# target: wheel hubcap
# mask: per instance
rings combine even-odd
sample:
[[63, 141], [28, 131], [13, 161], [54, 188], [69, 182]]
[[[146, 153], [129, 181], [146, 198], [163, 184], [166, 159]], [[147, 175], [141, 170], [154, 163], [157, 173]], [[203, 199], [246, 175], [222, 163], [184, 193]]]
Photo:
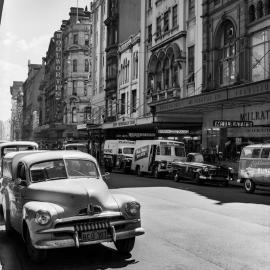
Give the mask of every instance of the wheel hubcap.
[[246, 180], [245, 182], [245, 186], [247, 190], [250, 190], [252, 185], [251, 181], [250, 180]]

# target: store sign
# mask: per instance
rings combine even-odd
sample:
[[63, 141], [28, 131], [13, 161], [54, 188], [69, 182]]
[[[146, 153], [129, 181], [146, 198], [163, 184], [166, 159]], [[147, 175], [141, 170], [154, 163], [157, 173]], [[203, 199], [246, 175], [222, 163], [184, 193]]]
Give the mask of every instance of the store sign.
[[117, 127], [130, 126], [136, 125], [136, 120], [134, 119], [126, 121], [113, 122], [115, 123], [113, 123], [113, 127]]
[[159, 131], [158, 129], [158, 134], [174, 135], [184, 135], [189, 134], [189, 130], [174, 130], [164, 129], [160, 129]]
[[156, 136], [156, 134], [154, 133], [147, 133], [141, 132], [143, 133], [128, 133], [129, 137], [135, 138], [146, 137], [151, 137], [151, 138]]
[[81, 124], [77, 125], [77, 130], [85, 130], [87, 128], [87, 124]]
[[252, 138], [259, 138], [270, 137], [270, 127], [253, 127], [247, 128], [241, 127], [243, 128], [228, 128], [227, 131], [227, 137], [236, 137], [241, 138], [239, 137]]
[[253, 122], [251, 121], [242, 121], [226, 120], [214, 120], [213, 122], [213, 126], [216, 127], [251, 127], [253, 126]]
[[55, 43], [55, 99], [58, 100], [61, 98], [62, 80], [62, 33], [61, 31], [57, 31], [54, 35]]

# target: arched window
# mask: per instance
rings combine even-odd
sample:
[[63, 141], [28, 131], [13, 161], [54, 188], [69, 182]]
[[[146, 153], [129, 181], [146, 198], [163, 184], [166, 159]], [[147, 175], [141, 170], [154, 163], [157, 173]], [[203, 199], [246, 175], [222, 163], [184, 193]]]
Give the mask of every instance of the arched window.
[[72, 110], [72, 123], [77, 123], [77, 111], [76, 107], [73, 107]]
[[175, 63], [175, 59], [173, 55], [171, 61], [171, 75], [172, 87], [179, 87], [178, 71], [178, 66], [176, 62]]
[[219, 84], [222, 85], [228, 85], [234, 83], [236, 78], [236, 69], [235, 71], [236, 63], [236, 43], [235, 30], [233, 25], [231, 21], [227, 20], [222, 25], [220, 31], [220, 35], [218, 35], [218, 43], [219, 51], [218, 56]]
[[259, 18], [263, 17], [263, 2], [262, 1], [258, 1], [257, 6], [257, 18]]
[[157, 91], [161, 91], [162, 81], [162, 67], [160, 59], [157, 64], [156, 79], [156, 85]]
[[63, 123], [66, 124], [67, 122], [67, 109], [65, 106], [63, 118]]
[[253, 22], [255, 19], [255, 7], [256, 6], [252, 5], [249, 7], [249, 22]]
[[164, 63], [164, 88], [167, 89], [168, 89], [170, 85], [169, 86], [170, 80], [170, 68], [169, 59], [167, 56]]

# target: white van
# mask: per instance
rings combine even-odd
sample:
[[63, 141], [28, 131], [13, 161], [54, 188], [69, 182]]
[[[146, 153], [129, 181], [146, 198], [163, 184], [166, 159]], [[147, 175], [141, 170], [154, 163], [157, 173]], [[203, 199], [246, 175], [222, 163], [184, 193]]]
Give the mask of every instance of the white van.
[[244, 184], [244, 188], [247, 193], [253, 193], [257, 186], [266, 186], [270, 187], [270, 144], [253, 144], [255, 145], [250, 145], [243, 148], [240, 157], [238, 174], [239, 182]]
[[122, 170], [126, 172], [130, 171], [134, 148], [135, 146], [135, 141], [125, 140], [106, 140], [104, 144], [104, 161], [105, 171], [111, 172], [113, 169], [118, 170]]
[[186, 161], [186, 156], [184, 143], [178, 141], [164, 140], [137, 140], [136, 143], [134, 152], [133, 157], [131, 169], [140, 177], [143, 173], [154, 175], [155, 178], [159, 178], [161, 175], [165, 175], [169, 174], [172, 167], [172, 161]]

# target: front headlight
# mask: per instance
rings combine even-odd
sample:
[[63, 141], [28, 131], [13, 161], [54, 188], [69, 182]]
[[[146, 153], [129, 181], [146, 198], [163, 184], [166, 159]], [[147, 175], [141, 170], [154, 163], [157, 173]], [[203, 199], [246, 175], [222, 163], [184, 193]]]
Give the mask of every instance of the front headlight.
[[204, 172], [208, 172], [208, 167], [204, 167], [203, 170]]
[[160, 164], [160, 168], [163, 169], [165, 169], [167, 165], [167, 162], [166, 161], [162, 161]]
[[40, 225], [46, 225], [51, 221], [51, 217], [50, 213], [46, 211], [41, 210], [36, 213], [35, 222]]
[[130, 215], [135, 216], [138, 212], [139, 214], [140, 208], [140, 204], [137, 202], [130, 202], [126, 204], [126, 212]]

